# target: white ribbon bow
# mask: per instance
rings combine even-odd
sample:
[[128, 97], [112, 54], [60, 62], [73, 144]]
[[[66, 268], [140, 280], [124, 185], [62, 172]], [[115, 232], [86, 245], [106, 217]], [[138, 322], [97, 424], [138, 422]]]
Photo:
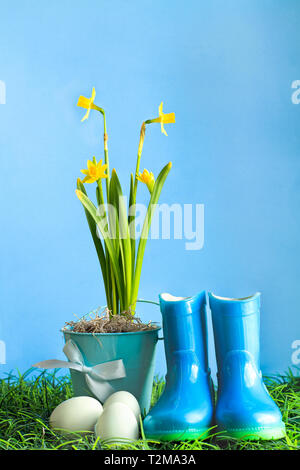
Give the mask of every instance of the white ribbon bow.
[[46, 360], [35, 364], [31, 367], [43, 368], [41, 369], [54, 368], [67, 368], [78, 371], [83, 373], [88, 387], [95, 397], [102, 403], [114, 392], [114, 388], [106, 381], [124, 378], [126, 374], [125, 368], [122, 360], [116, 360], [103, 363], [90, 367], [85, 365], [82, 354], [76, 344], [72, 340], [68, 340], [64, 346], [63, 351], [69, 360], [71, 362], [53, 359], [54, 360]]

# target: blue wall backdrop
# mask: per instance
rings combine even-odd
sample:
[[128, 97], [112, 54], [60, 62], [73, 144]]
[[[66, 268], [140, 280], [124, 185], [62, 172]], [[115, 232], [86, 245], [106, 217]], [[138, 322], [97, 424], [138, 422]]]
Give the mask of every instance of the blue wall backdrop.
[[[102, 157], [102, 121], [97, 113], [92, 113], [88, 122], [80, 123], [84, 111], [75, 106], [79, 95], [89, 96], [93, 85], [97, 91], [97, 103], [107, 110], [111, 167], [116, 166], [124, 186], [134, 166], [140, 125], [144, 119], [156, 116], [159, 103], [163, 100], [165, 112], [176, 111], [176, 124], [168, 127], [168, 138], [160, 133], [159, 126], [151, 126], [147, 132], [142, 164], [156, 173], [171, 159], [173, 167], [162, 194], [161, 202], [205, 204], [205, 244], [201, 251], [186, 251], [183, 240], [150, 240], [147, 248], [139, 297], [155, 299], [162, 290], [187, 297], [205, 288], [223, 296], [244, 296], [262, 291], [261, 343], [263, 372], [268, 373], [282, 372], [292, 365], [292, 343], [300, 338], [300, 262], [300, 108], [291, 85], [300, 77], [300, 2], [296, 0], [215, 0], [205, 1], [153, 0], [11, 1], [0, 4], [0, 80], [6, 84], [6, 104], [0, 104], [1, 211], [0, 340], [6, 343], [6, 364], [0, 365], [1, 374], [17, 368], [24, 372], [35, 361], [50, 358], [63, 358], [60, 328], [64, 323], [104, 303], [104, 293], [98, 264], [82, 208], [74, 193], [76, 180], [89, 157]], [[140, 310], [143, 319], [159, 320], [160, 313], [153, 305]], [[157, 372], [163, 374], [165, 369], [161, 343], [157, 361]], [[143, 201], [147, 195], [145, 187], [140, 187], [139, 194]]]

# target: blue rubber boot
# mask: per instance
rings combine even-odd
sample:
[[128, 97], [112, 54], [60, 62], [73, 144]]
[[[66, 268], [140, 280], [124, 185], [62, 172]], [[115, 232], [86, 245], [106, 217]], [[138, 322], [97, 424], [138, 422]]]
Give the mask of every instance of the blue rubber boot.
[[247, 440], [254, 440], [263, 439], [267, 440], [284, 438], [285, 434], [285, 426], [282, 420], [281, 412], [269, 394], [263, 382], [260, 367], [259, 329], [260, 321], [260, 293], [243, 299], [231, 299], [218, 297], [209, 292], [209, 299], [212, 315], [218, 372], [218, 395], [215, 418], [218, 429], [222, 431], [229, 437], [239, 438]]
[[143, 426], [146, 437], [163, 441], [190, 440], [206, 438], [212, 425], [213, 413], [213, 394], [207, 355], [207, 336], [205, 302], [205, 291], [191, 298], [180, 298], [165, 294], [160, 294], [160, 304], [163, 321], [163, 330], [167, 367], [166, 384], [163, 394], [144, 420]]

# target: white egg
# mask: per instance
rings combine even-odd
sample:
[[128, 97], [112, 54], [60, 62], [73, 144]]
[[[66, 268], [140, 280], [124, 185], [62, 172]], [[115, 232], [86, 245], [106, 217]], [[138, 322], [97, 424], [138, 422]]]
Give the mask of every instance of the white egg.
[[137, 440], [139, 436], [139, 426], [133, 411], [125, 404], [116, 402], [106, 406], [103, 412], [100, 416], [95, 427], [95, 434], [103, 440], [112, 439], [116, 442], [119, 439]]
[[139, 404], [137, 400], [134, 395], [126, 391], [118, 391], [110, 396], [105, 402], [103, 406], [104, 410], [108, 406], [113, 403], [122, 403], [128, 406], [133, 412], [138, 422], [139, 422], [139, 417], [141, 413]]
[[81, 396], [79, 397], [74, 397], [63, 402], [54, 409], [49, 419], [51, 428], [61, 429], [67, 431], [77, 432], [82, 431], [93, 431], [96, 423], [103, 411], [103, 408], [100, 402], [94, 398], [86, 396]]

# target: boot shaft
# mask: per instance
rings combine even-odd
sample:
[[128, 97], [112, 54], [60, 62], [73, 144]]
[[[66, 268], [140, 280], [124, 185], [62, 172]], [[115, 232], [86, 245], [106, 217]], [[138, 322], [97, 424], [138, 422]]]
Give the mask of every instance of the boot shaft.
[[172, 367], [173, 362], [175, 357], [182, 353], [187, 352], [194, 353], [204, 372], [208, 370], [207, 339], [206, 310], [205, 311], [206, 299], [205, 290], [193, 297], [183, 298], [175, 297], [169, 294], [161, 294], [159, 297], [163, 323], [163, 329], [166, 359], [168, 368]]
[[254, 358], [257, 368], [260, 369], [260, 348], [259, 343], [260, 321], [260, 292], [254, 295], [243, 299], [234, 299], [218, 297], [209, 292], [209, 300], [212, 317], [215, 343], [216, 357], [219, 372], [222, 368], [223, 362], [228, 354], [233, 351], [248, 351]]

